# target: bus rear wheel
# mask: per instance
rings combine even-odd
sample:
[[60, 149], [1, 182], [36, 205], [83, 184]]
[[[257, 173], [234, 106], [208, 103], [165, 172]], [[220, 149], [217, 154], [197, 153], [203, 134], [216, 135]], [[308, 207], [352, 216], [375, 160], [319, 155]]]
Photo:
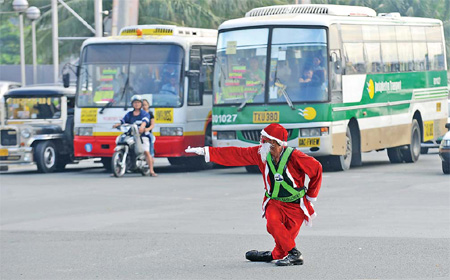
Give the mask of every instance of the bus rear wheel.
[[402, 157], [401, 147], [395, 147], [391, 148], [388, 148], [387, 151], [388, 156], [391, 163], [402, 163], [403, 161], [403, 155]]

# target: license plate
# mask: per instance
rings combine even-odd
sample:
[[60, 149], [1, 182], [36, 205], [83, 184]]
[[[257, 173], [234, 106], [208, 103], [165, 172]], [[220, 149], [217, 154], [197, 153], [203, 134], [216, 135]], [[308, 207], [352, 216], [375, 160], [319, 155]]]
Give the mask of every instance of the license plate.
[[319, 147], [320, 145], [320, 138], [299, 138], [299, 147]]
[[253, 112], [253, 123], [270, 123], [279, 122], [279, 115], [280, 115], [278, 111], [260, 111], [256, 112]]
[[8, 156], [9, 154], [8, 149], [0, 149], [0, 156]]

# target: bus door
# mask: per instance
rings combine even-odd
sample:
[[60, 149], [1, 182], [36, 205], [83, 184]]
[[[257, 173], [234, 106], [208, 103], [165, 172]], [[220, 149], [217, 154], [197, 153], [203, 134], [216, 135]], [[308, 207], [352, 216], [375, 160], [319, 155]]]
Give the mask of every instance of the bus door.
[[[187, 104], [187, 131], [193, 135], [198, 136], [199, 145], [205, 145], [205, 139], [204, 134], [206, 131], [211, 118], [212, 98], [212, 82], [214, 70], [214, 60], [216, 49], [214, 46], [192, 46], [189, 59], [189, 74]], [[211, 133], [210, 127], [207, 133]]]

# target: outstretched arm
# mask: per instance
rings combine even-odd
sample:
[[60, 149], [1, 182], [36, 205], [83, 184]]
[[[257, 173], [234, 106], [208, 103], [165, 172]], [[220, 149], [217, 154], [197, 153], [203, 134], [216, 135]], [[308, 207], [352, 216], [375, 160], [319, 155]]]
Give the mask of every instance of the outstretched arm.
[[228, 166], [237, 166], [258, 165], [259, 156], [258, 151], [259, 145], [254, 147], [243, 148], [237, 147], [212, 147], [190, 148], [186, 149], [186, 153], [196, 153], [200, 155], [204, 155], [207, 162], [211, 161], [221, 165]]

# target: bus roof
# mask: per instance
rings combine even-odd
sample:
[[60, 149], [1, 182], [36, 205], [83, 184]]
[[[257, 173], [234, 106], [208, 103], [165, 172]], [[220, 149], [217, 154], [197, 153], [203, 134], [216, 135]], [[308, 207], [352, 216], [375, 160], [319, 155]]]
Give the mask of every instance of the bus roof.
[[215, 46], [217, 35], [217, 30], [185, 27], [181, 27], [173, 25], [136, 25], [122, 28], [119, 36], [114, 36], [97, 38], [97, 37], [87, 39], [83, 42], [82, 49], [85, 45], [94, 44], [117, 43], [155, 42], [156, 43], [177, 43], [181, 45], [188, 43], [202, 42], [214, 44]]
[[441, 21], [437, 19], [410, 17], [402, 17], [399, 13], [381, 14], [377, 16], [375, 11], [369, 8], [356, 6], [331, 5], [298, 4], [296, 5], [288, 5], [272, 6], [254, 9], [246, 13], [246, 17], [226, 21], [219, 26], [219, 30], [237, 28], [251, 26], [283, 25], [328, 26], [334, 23], [359, 24], [371, 24], [390, 25], [394, 24], [409, 25], [442, 25]]

